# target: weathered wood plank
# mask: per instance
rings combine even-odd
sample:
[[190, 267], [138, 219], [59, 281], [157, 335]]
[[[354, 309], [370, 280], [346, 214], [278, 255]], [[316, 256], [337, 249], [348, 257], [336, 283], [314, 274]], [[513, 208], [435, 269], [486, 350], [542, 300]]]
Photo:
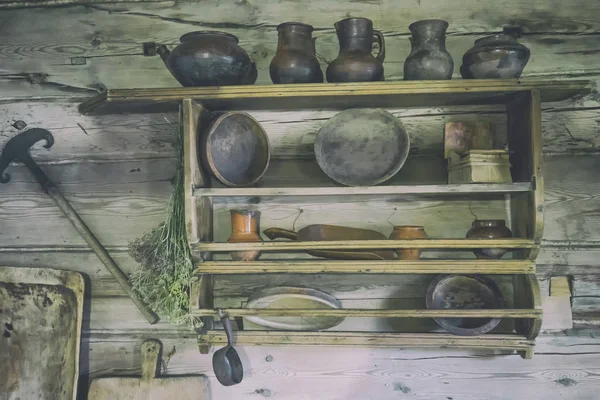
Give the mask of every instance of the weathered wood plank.
[[98, 160], [136, 158], [134, 159], [148, 158], [175, 157], [174, 145], [177, 137], [177, 114], [139, 114], [126, 117], [117, 115], [98, 117], [80, 115], [77, 109], [77, 104], [73, 102], [47, 103], [38, 102], [27, 102], [23, 103], [0, 104], [0, 114], [4, 115], [0, 122], [0, 148], [20, 130], [13, 126], [17, 121], [22, 121], [30, 128], [39, 127], [51, 131], [55, 138], [55, 145], [49, 150], [42, 147], [43, 142], [36, 144], [31, 151], [33, 157], [38, 161], [65, 160], [87, 161], [91, 159]]
[[155, 2], [159, 2], [164, 0], [0, 0], [0, 9], [17, 9], [22, 8], [45, 7], [55, 7], [85, 4], [92, 4], [121, 3], [125, 2], [129, 3], [138, 2], [144, 3]]
[[[171, 159], [151, 161], [144, 160], [121, 163], [93, 163], [49, 165], [44, 168], [100, 237], [108, 245], [123, 245], [161, 221], [170, 190], [170, 179], [174, 176], [175, 162]], [[352, 226], [372, 228], [388, 234], [392, 224], [418, 224], [426, 214], [432, 222], [425, 227], [431, 237], [447, 237], [449, 232], [441, 225], [453, 222], [454, 232], [466, 232], [473, 218], [470, 213], [468, 201], [457, 201], [452, 204], [430, 201], [385, 203], [374, 200], [360, 203], [347, 203], [334, 207], [321, 203], [280, 205], [275, 209], [268, 203], [258, 204], [264, 209], [262, 227], [278, 226], [292, 228], [297, 217], [296, 227], [317, 223], [345, 224]], [[598, 160], [592, 155], [572, 157], [562, 156], [545, 156], [547, 183], [546, 225], [545, 240], [555, 241], [576, 240], [592, 241], [600, 237], [599, 222], [595, 212], [598, 207], [597, 185], [593, 171], [598, 169]], [[79, 245], [84, 244], [63, 220], [59, 211], [40, 190], [24, 167], [10, 167], [14, 179], [5, 187], [11, 191], [0, 193], [1, 204], [0, 213], [3, 217], [2, 246], [24, 246]], [[241, 205], [233, 202], [215, 205], [215, 240], [224, 242], [230, 234], [228, 208]], [[494, 202], [473, 202], [470, 209], [481, 218], [504, 217], [504, 202], [498, 200], [498, 207], [490, 209]], [[123, 227], [115, 232], [111, 229], [115, 226]], [[555, 252], [554, 257], [567, 257]], [[552, 263], [564, 265], [565, 261]], [[322, 220], [326, 213], [327, 221]]]
[[[350, 352], [335, 348], [247, 346], [239, 348], [247, 377], [241, 384], [225, 389], [214, 380], [211, 363], [212, 356], [199, 354], [194, 339], [159, 337], [163, 342], [165, 353], [176, 352], [168, 359], [167, 374], [203, 373], [211, 377], [213, 398], [255, 399], [265, 397], [280, 399], [295, 399], [316, 398], [328, 400], [353, 398], [358, 399], [395, 399], [401, 396], [425, 399], [439, 398], [488, 399], [497, 400], [536, 398], [542, 392], [547, 399], [574, 398], [588, 400], [594, 399], [598, 378], [594, 372], [600, 347], [598, 339], [557, 334], [540, 336], [537, 341], [536, 353], [532, 360], [525, 361], [514, 355], [496, 355], [482, 350], [416, 349], [381, 349], [355, 348]], [[140, 359], [139, 344], [144, 336], [118, 337], [95, 336], [84, 341], [94, 356], [83, 372], [95, 377], [105, 374], [126, 374], [139, 373]], [[477, 378], [478, 385], [464, 383]]]
[[546, 157], [544, 171], [546, 187], [545, 194], [545, 225], [544, 240], [554, 240], [589, 241], [600, 237], [600, 195], [600, 187], [596, 173], [600, 168], [600, 158], [593, 156], [570, 157], [562, 156]]
[[[54, 133], [57, 142], [50, 151], [37, 144], [31, 152], [38, 161], [144, 158], [175, 157], [174, 143], [177, 115], [173, 113], [163, 114], [142, 114], [95, 116], [85, 116], [78, 113], [76, 102], [25, 102], [0, 105], [0, 111], [7, 116], [0, 123], [0, 147], [19, 130], [12, 126], [17, 121], [23, 121], [30, 127], [43, 127]], [[451, 120], [487, 120], [493, 125], [495, 146], [502, 147], [506, 142], [506, 118], [502, 110], [490, 106], [395, 109], [389, 110], [401, 120], [411, 136], [411, 153], [416, 154], [440, 154], [443, 150], [443, 138], [441, 133], [445, 122]], [[274, 159], [287, 158], [314, 158], [312, 145], [320, 126], [337, 112], [331, 111], [308, 110], [281, 112], [257, 111], [251, 113], [261, 124], [268, 133]], [[596, 129], [598, 110], [559, 111], [553, 107], [543, 113], [544, 151], [552, 153], [571, 152], [598, 152]]]
[[[169, 159], [151, 161], [143, 160], [113, 163], [83, 163], [45, 166], [45, 170], [102, 243], [107, 246], [125, 244], [151, 229], [165, 219], [165, 209], [171, 190], [171, 180], [175, 173], [175, 164]], [[85, 242], [79, 236], [50, 198], [46, 196], [29, 172], [22, 165], [8, 168], [13, 177], [0, 194], [0, 218], [2, 222], [0, 241], [3, 246], [85, 246]]]
[[[532, 57], [523, 76], [561, 76], [598, 74], [600, 70], [587, 57], [597, 50], [595, 37], [599, 30], [598, 24], [591, 16], [598, 12], [598, 5], [582, 0], [568, 10], [558, 4], [557, 0], [536, 2], [534, 7], [525, 7], [516, 0], [503, 0], [501, 4], [487, 0], [485, 5], [473, 0], [456, 8], [435, 4], [430, 1], [420, 4], [415, 0], [398, 12], [393, 2], [354, 2], [349, 5], [330, 0], [316, 6], [322, 12], [304, 7], [293, 1], [278, 2], [274, 0], [256, 5], [241, 3], [225, 4], [215, 1], [199, 3], [164, 2], [156, 6], [134, 4], [74, 6], [69, 8], [16, 10], [4, 11], [0, 22], [13, 33], [0, 47], [5, 79], [23, 83], [2, 92], [6, 97], [46, 92], [55, 94], [76, 93], [100, 87], [168, 87], [177, 85], [158, 57], [149, 58], [142, 55], [142, 43], [150, 41], [175, 45], [179, 36], [192, 30], [217, 29], [239, 35], [242, 45], [258, 63], [260, 83], [269, 83], [268, 65], [276, 49], [276, 25], [289, 19], [290, 14], [316, 26], [317, 50], [320, 56], [329, 61], [336, 57], [338, 46], [332, 23], [349, 15], [370, 17], [386, 36], [388, 50], [385, 64], [387, 80], [401, 79], [404, 60], [409, 53], [408, 25], [416, 20], [431, 17], [433, 8], [435, 16], [451, 21], [447, 46], [455, 60], [457, 77], [461, 57], [477, 38], [490, 32], [499, 32], [505, 24], [521, 25], [528, 34], [521, 41], [532, 50]], [[493, 10], [491, 17], [486, 13], [465, 10]]]

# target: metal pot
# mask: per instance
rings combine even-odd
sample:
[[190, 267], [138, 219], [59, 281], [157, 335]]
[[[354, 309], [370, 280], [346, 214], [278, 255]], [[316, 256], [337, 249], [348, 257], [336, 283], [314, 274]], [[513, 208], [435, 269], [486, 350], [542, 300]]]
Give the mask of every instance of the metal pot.
[[257, 72], [256, 67], [246, 52], [238, 45], [239, 39], [235, 36], [224, 32], [214, 31], [196, 31], [184, 35], [180, 37], [181, 44], [170, 52], [164, 44], [157, 47], [157, 52], [161, 57], [169, 70], [182, 86], [209, 86], [248, 85], [253, 84], [257, 78]]

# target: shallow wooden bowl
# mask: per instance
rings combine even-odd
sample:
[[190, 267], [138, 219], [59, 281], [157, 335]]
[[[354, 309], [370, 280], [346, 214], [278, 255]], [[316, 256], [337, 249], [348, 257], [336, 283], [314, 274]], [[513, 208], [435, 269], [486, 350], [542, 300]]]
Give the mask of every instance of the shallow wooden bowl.
[[259, 123], [248, 114], [241, 112], [229, 112], [220, 116], [211, 126], [205, 138], [201, 156], [212, 173], [220, 182], [227, 186], [234, 187], [250, 186], [260, 180], [267, 170], [270, 160], [270, 148], [267, 134]]

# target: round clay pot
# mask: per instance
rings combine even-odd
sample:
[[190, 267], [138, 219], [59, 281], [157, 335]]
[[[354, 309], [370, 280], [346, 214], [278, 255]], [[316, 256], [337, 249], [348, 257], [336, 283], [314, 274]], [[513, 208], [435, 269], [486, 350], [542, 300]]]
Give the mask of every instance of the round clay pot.
[[183, 35], [180, 39], [181, 43], [170, 52], [165, 45], [158, 45], [157, 52], [163, 60], [167, 68], [180, 84], [185, 87], [204, 86], [251, 85], [257, 80], [257, 71], [256, 66], [245, 50], [240, 47], [236, 36], [224, 32], [214, 31], [197, 31]]
[[[423, 226], [394, 226], [389, 238], [394, 240], [401, 239], [424, 239], [428, 238]], [[408, 248], [406, 249], [399, 249], [395, 250], [400, 260], [419, 260], [423, 249], [412, 249]]]
[[468, 79], [512, 79], [519, 78], [530, 57], [530, 50], [526, 47], [518, 42], [516, 38], [508, 34], [500, 34], [485, 37], [476, 40], [474, 46], [465, 53], [463, 57], [463, 61], [460, 71], [463, 78]]
[[[474, 220], [472, 224], [472, 228], [468, 231], [466, 237], [470, 239], [489, 239], [510, 238], [512, 237], [512, 233], [506, 225], [504, 220]], [[483, 249], [476, 249], [472, 251], [479, 259], [500, 259], [509, 250], [498, 248], [485, 248]]]
[[[262, 240], [259, 234], [259, 224], [260, 212], [248, 210], [230, 210], [232, 226], [232, 232], [227, 241], [229, 243], [238, 243], [261, 242]], [[238, 261], [256, 261], [260, 256], [261, 252], [257, 250], [251, 250], [249, 251], [238, 251], [230, 253], [233, 260]]]

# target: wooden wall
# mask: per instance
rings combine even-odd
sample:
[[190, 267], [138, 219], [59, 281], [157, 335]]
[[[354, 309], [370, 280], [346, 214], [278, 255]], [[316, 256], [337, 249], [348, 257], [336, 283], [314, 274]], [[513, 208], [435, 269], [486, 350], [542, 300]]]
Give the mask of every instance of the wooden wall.
[[[408, 25], [415, 20], [434, 17], [450, 21], [447, 45], [457, 64], [475, 39], [511, 23], [523, 27], [526, 35], [520, 40], [532, 50], [532, 58], [523, 76], [563, 79], [584, 78], [596, 81], [600, 78], [599, 23], [600, 3], [595, 0], [533, 0], [463, 0], [457, 3], [431, 0], [297, 1], [288, 0], [240, 1], [221, 0], [144, 2], [48, 1], [44, 3], [82, 3], [56, 7], [12, 9], [18, 2], [1, 0], [0, 10], [0, 145], [19, 131], [12, 125], [21, 119], [30, 127], [45, 127], [57, 136], [53, 149], [34, 148], [33, 154], [127, 273], [136, 267], [126, 252], [127, 243], [163, 220], [175, 168], [174, 133], [177, 115], [80, 116], [75, 102], [104, 88], [165, 87], [178, 85], [157, 57], [143, 57], [142, 43], [152, 41], [174, 45], [181, 34], [194, 30], [215, 29], [235, 33], [259, 66], [259, 83], [269, 83], [268, 65], [276, 46], [276, 24], [289, 20], [299, 20], [316, 26], [317, 50], [324, 59], [332, 60], [338, 51], [332, 23], [349, 15], [370, 17], [386, 36], [388, 58], [385, 63], [386, 79], [402, 79], [403, 61], [409, 52]], [[596, 326], [600, 324], [600, 185], [598, 181], [600, 135], [600, 96], [595, 94], [559, 104], [544, 104], [543, 118], [546, 186], [546, 227], [537, 271], [543, 284], [553, 275], [572, 275], [577, 329], [540, 336], [534, 359], [526, 362], [517, 356], [461, 351], [382, 349], [343, 349], [248, 347], [242, 349], [247, 376], [242, 384], [226, 389], [211, 381], [214, 399], [388, 399], [404, 397], [427, 399], [595, 399], [600, 385], [597, 374], [600, 345]], [[12, 167], [13, 182], [0, 187], [0, 263], [5, 265], [54, 267], [80, 271], [88, 276], [89, 311], [86, 316], [82, 362], [83, 377], [107, 374], [139, 372], [139, 345], [144, 338], [155, 337], [164, 341], [167, 354], [176, 349], [168, 361], [168, 373], [198, 372], [212, 375], [210, 357], [198, 354], [192, 331], [163, 322], [150, 327], [58, 210], [21, 166]], [[413, 133], [414, 157], [427, 157], [440, 151], [440, 129], [448, 119], [485, 118], [503, 128], [503, 118], [497, 109], [484, 107], [475, 109], [449, 108], [394, 110]], [[318, 112], [276, 114], [264, 111], [255, 113], [275, 142], [277, 158], [295, 157], [298, 142], [308, 148], [315, 132], [329, 113]], [[359, 295], [374, 289], [364, 282], [343, 290]], [[293, 145], [280, 138], [293, 130]]]

